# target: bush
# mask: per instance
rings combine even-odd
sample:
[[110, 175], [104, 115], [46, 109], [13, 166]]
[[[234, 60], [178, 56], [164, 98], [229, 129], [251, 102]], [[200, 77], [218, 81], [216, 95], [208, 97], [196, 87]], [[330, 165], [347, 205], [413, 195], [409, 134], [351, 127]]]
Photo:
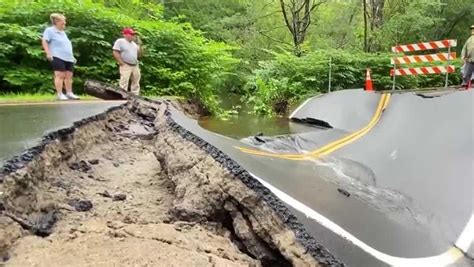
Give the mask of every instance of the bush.
[[52, 72], [41, 47], [41, 34], [48, 25], [49, 14], [53, 12], [62, 12], [67, 18], [67, 33], [73, 44], [74, 54], [78, 61], [75, 72], [75, 87], [78, 92], [86, 79], [94, 79], [106, 82], [116, 82], [118, 78], [118, 68], [112, 56], [112, 46], [114, 41], [121, 36], [120, 32], [123, 27], [133, 27], [139, 33], [144, 44], [145, 55], [141, 60], [142, 82], [142, 93], [150, 95], [176, 95], [198, 100], [212, 112], [218, 112], [218, 92], [220, 85], [224, 83], [232, 69], [238, 62], [231, 54], [233, 48], [223, 43], [212, 41], [204, 38], [200, 32], [193, 29], [190, 24], [163, 21], [162, 16], [162, 9], [161, 5], [143, 4], [137, 5], [132, 9], [122, 9], [106, 7], [102, 4], [85, 1], [62, 1], [58, 3], [54, 1], [31, 2], [18, 4], [14, 2], [4, 3], [0, 9], [0, 87], [3, 91], [36, 93], [54, 92], [52, 81]]
[[[266, 61], [260, 63], [260, 67], [253, 72], [246, 86], [246, 99], [254, 105], [254, 112], [260, 114], [285, 113], [287, 105], [316, 94], [327, 92], [329, 78], [328, 69], [330, 56], [332, 61], [332, 90], [337, 90], [353, 88], [363, 88], [365, 83], [365, 73], [367, 68], [371, 69], [372, 73], [371, 77], [376, 90], [387, 90], [392, 88], [392, 78], [389, 74], [392, 67], [390, 60], [391, 54], [373, 54], [336, 50], [330, 51], [314, 51], [302, 57], [297, 57], [289, 53], [274, 53], [274, 59]], [[444, 86], [445, 75], [429, 75], [425, 76], [396, 76], [397, 90]], [[450, 77], [450, 84], [460, 84], [460, 76], [453, 73]], [[459, 60], [452, 63], [459, 69]]]

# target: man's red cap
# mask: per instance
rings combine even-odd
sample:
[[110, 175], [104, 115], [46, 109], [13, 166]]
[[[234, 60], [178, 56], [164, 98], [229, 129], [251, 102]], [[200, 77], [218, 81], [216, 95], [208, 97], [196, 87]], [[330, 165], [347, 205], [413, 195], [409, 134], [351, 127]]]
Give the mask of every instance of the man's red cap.
[[125, 28], [122, 30], [122, 34], [126, 34], [133, 35], [135, 34], [134, 30], [131, 28]]

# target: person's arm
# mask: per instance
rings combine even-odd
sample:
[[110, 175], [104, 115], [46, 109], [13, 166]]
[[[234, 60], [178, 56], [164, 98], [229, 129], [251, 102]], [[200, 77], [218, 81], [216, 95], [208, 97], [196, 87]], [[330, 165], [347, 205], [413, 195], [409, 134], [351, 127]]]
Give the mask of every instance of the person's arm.
[[53, 58], [49, 48], [50, 34], [48, 30], [47, 30], [43, 33], [42, 42], [42, 46], [44, 51], [45, 51], [47, 59], [50, 61], [52, 61]]
[[142, 42], [139, 36], [136, 36], [136, 42], [138, 46], [138, 58], [141, 58], [143, 55], [143, 49]]
[[143, 49], [141, 43], [139, 46], [138, 54], [138, 58], [141, 58], [143, 55]]
[[463, 62], [466, 62], [467, 60], [467, 47], [469, 39], [468, 40], [464, 45], [461, 53], [461, 58]]
[[121, 47], [118, 39], [114, 44], [113, 48], [113, 55], [119, 65], [121, 66], [125, 64], [121, 56], [120, 51], [121, 51]]
[[121, 66], [125, 64], [121, 57], [120, 52], [116, 50], [113, 50], [113, 55], [119, 65]]

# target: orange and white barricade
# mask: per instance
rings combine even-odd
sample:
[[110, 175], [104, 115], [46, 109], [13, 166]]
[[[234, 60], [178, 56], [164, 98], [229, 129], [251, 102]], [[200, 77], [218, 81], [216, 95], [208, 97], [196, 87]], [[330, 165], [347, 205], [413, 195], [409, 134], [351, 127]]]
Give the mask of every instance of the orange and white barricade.
[[[397, 53], [402, 53], [422, 51], [444, 49], [448, 49], [448, 53], [439, 53], [424, 55], [405, 55], [391, 59], [391, 64], [394, 64], [390, 74], [393, 78], [393, 86], [392, 90], [395, 90], [396, 82], [396, 76], [413, 75], [444, 74], [446, 74], [445, 87], [448, 85], [448, 74], [455, 72], [455, 66], [450, 64], [451, 60], [456, 59], [456, 53], [451, 51], [452, 48], [457, 46], [457, 40], [451, 39], [453, 40], [448, 40], [436, 41], [404, 45], [399, 45], [392, 47], [392, 52]], [[433, 62], [446, 62], [446, 65], [442, 66], [411, 67], [405, 68], [401, 67], [401, 65], [408, 65], [414, 63], [430, 63]]]

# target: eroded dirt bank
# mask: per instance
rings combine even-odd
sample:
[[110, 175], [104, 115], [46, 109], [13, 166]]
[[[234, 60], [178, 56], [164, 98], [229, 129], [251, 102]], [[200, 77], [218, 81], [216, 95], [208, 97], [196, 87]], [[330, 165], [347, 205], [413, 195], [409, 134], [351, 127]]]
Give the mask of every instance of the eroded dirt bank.
[[[240, 179], [211, 153], [202, 148], [203, 144], [189, 140], [167, 115], [167, 104], [135, 99], [123, 106], [77, 124], [73, 127], [48, 136], [43, 144], [6, 165], [0, 174], [0, 256], [7, 266], [204, 266], [319, 266], [314, 256], [321, 254], [321, 248], [302, 243], [277, 212], [259, 194]], [[324, 258], [317, 259], [324, 264], [341, 264], [324, 251]]]

